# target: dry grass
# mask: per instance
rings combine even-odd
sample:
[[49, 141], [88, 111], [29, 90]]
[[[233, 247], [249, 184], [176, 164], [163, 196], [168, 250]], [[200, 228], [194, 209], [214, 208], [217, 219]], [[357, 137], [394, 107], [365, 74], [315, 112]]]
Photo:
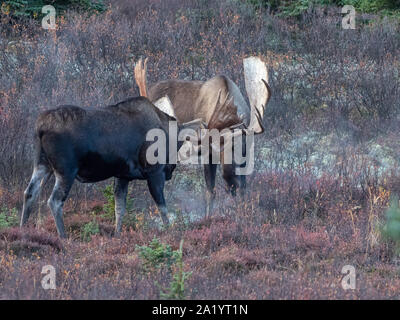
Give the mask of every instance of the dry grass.
[[[60, 299], [160, 299], [160, 286], [167, 287], [173, 275], [165, 269], [149, 272], [146, 268], [135, 247], [149, 244], [154, 237], [158, 237], [162, 243], [170, 244], [174, 250], [178, 249], [180, 240], [184, 238], [183, 257], [185, 270], [193, 273], [186, 283], [186, 297], [190, 299], [383, 299], [398, 297], [400, 278], [396, 257], [390, 244], [378, 237], [374, 245], [370, 245], [371, 230], [368, 223], [371, 212], [382, 220], [384, 208], [370, 207], [355, 195], [353, 199], [346, 199], [345, 195], [348, 191], [339, 186], [318, 204], [325, 208], [321, 216], [306, 216], [300, 219], [296, 215], [305, 208], [304, 202], [309, 193], [298, 182], [290, 186], [276, 184], [279, 194], [289, 194], [293, 199], [293, 203], [271, 207], [265, 206], [268, 194], [258, 194], [257, 189], [251, 188], [246, 200], [246, 205], [231, 203], [229, 209], [221, 200], [213, 218], [190, 223], [179, 221], [166, 230], [138, 225], [135, 232], [132, 228], [126, 228], [119, 239], [111, 237], [112, 225], [101, 218], [101, 212], [95, 215], [95, 220], [103, 224], [105, 232], [93, 236], [90, 242], [81, 241], [77, 233], [86, 222], [93, 220], [93, 214], [89, 212], [66, 212], [66, 227], [72, 232], [69, 240], [61, 242], [55, 237], [56, 233], [52, 218], [48, 215], [42, 230], [35, 230], [32, 226], [22, 230], [6, 229], [0, 235], [1, 296], [7, 299], [19, 298]], [[55, 265], [57, 272], [57, 289], [46, 291], [40, 287], [42, 265]], [[343, 290], [341, 286], [341, 268], [348, 263], [356, 268], [357, 280], [357, 290]], [[260, 176], [254, 180], [262, 185], [277, 177]], [[381, 197], [383, 206], [387, 205], [388, 198], [377, 189], [374, 197]], [[316, 183], [319, 192], [328, 192], [326, 183]], [[362, 207], [356, 213], [350, 214], [355, 205]], [[333, 193], [338, 197], [332, 202]], [[199, 179], [195, 174], [192, 179]]]

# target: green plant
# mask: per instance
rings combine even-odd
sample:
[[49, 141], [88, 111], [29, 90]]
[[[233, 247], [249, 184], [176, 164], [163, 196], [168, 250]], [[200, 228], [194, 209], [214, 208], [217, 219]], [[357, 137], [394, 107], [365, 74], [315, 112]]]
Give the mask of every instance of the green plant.
[[270, 8], [272, 12], [278, 12], [278, 15], [287, 17], [290, 16], [299, 16], [308, 9], [313, 6], [336, 6], [353, 5], [358, 12], [373, 13], [380, 13], [384, 15], [399, 15], [400, 2], [391, 0], [296, 0], [292, 1], [280, 0], [247, 0], [247, 2], [253, 5], [257, 9], [264, 7]]
[[140, 257], [143, 261], [144, 269], [147, 271], [152, 271], [156, 269], [159, 269], [163, 267], [171, 268], [172, 264], [176, 261], [177, 253], [173, 251], [170, 245], [161, 243], [158, 238], [154, 238], [148, 246], [136, 246], [136, 250], [138, 251]]
[[136, 249], [139, 253], [139, 257], [143, 260], [144, 269], [148, 272], [153, 272], [162, 268], [165, 268], [172, 273], [172, 280], [168, 288], [164, 290], [156, 281], [156, 285], [160, 288], [160, 296], [165, 299], [185, 299], [185, 282], [193, 272], [185, 272], [183, 269], [183, 240], [181, 240], [179, 249], [175, 251], [171, 249], [170, 245], [161, 243], [159, 239], [154, 238], [148, 246], [137, 246]]
[[[105, 197], [107, 202], [103, 205], [103, 208], [104, 214], [101, 216], [112, 221], [114, 220], [115, 214], [115, 200], [114, 195], [113, 184], [109, 184], [104, 188], [102, 192], [104, 197]], [[126, 217], [132, 211], [133, 207], [133, 200], [128, 197], [127, 201], [126, 202], [126, 212], [127, 214], [124, 218], [124, 222], [126, 221], [131, 223], [135, 218], [131, 219], [131, 217]]]
[[183, 269], [183, 261], [182, 257], [183, 247], [183, 238], [180, 243], [179, 251], [175, 251], [176, 257], [176, 267], [175, 265], [176, 270], [173, 275], [173, 280], [172, 280], [168, 289], [164, 291], [160, 289], [160, 294], [162, 298], [169, 299], [177, 299], [181, 300], [185, 299], [185, 281], [191, 276], [192, 272], [185, 272]]
[[352, 5], [357, 9], [363, 12], [374, 13], [376, 13], [382, 10], [389, 10], [400, 9], [400, 3], [392, 0], [350, 0], [348, 1], [343, 1], [342, 0], [343, 4], [348, 4]]
[[0, 1], [3, 14], [10, 15], [14, 17], [26, 17], [41, 18], [45, 15], [42, 12], [42, 7], [46, 5], [51, 5], [55, 8], [57, 15], [63, 15], [66, 10], [71, 9], [80, 11], [101, 12], [105, 11], [105, 5], [103, 0], [99, 0], [95, 1], [91, 0], [55, 0], [51, 1], [37, 0], [8, 0], [4, 1]]
[[127, 227], [128, 229], [131, 228], [134, 230], [135, 230], [139, 227], [138, 226], [139, 221], [137, 215], [133, 213], [128, 213], [124, 216], [123, 221], [123, 225]]
[[81, 239], [84, 241], [89, 242], [91, 239], [92, 235], [99, 234], [100, 232], [98, 223], [94, 220], [84, 225], [81, 230]]
[[3, 206], [0, 211], [0, 229], [12, 227], [17, 226], [19, 221], [16, 208], [8, 209], [7, 207]]
[[385, 238], [390, 240], [395, 243], [397, 253], [400, 253], [400, 211], [398, 198], [394, 198], [391, 202], [389, 207], [386, 211], [386, 220], [384, 224], [381, 229], [381, 233]]
[[107, 218], [112, 219], [114, 218], [115, 202], [114, 195], [113, 186], [111, 183], [104, 188], [102, 192], [104, 197], [105, 197], [107, 202], [103, 205], [103, 210], [104, 212], [103, 217]]
[[281, 6], [281, 11], [280, 15], [285, 16], [298, 16], [300, 15], [311, 7], [314, 3], [314, 1], [310, 0], [300, 0], [298, 1], [290, 2]]

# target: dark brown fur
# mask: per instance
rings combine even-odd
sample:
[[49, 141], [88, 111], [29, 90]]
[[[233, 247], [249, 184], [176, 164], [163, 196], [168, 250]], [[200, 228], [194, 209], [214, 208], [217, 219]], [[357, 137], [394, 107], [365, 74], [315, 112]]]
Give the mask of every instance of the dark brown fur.
[[[37, 120], [36, 127], [34, 170], [28, 187], [25, 191], [23, 210], [21, 217], [21, 227], [26, 223], [40, 191], [40, 187], [54, 173], [56, 180], [54, 188], [48, 203], [55, 220], [58, 232], [61, 237], [66, 237], [62, 215], [62, 207], [75, 180], [86, 183], [92, 183], [105, 180], [111, 177], [115, 177], [116, 227], [116, 233], [120, 233], [122, 218], [125, 212], [127, 191], [129, 182], [136, 179], [147, 180], [149, 190], [159, 209], [164, 223], [168, 224], [167, 210], [163, 191], [165, 181], [171, 179], [172, 173], [176, 167], [176, 163], [150, 163], [145, 154], [152, 142], [146, 140], [147, 133], [153, 129], [161, 129], [169, 138], [169, 121], [175, 119], [157, 109], [146, 97], [134, 97], [106, 107], [90, 108], [85, 109], [75, 106], [63, 106], [43, 112]], [[166, 150], [166, 161], [168, 158], [168, 144]], [[182, 141], [177, 143], [178, 148], [182, 145]]]

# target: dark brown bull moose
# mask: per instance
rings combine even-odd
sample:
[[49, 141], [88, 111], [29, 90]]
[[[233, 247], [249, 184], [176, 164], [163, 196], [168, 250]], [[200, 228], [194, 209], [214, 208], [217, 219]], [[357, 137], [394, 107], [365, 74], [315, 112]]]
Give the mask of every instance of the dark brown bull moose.
[[[21, 227], [26, 223], [42, 186], [53, 173], [55, 177], [55, 184], [48, 203], [55, 220], [58, 233], [61, 237], [66, 237], [62, 215], [63, 205], [66, 199], [75, 179], [85, 183], [93, 183], [115, 177], [115, 208], [116, 222], [115, 231], [117, 235], [121, 230], [122, 219], [124, 215], [129, 181], [136, 179], [147, 180], [149, 190], [160, 211], [163, 222], [168, 225], [167, 209], [163, 191], [165, 181], [171, 179], [176, 163], [163, 163], [150, 164], [145, 153], [152, 142], [146, 141], [146, 136], [149, 130], [157, 128], [169, 135], [169, 123], [176, 120], [160, 110], [145, 97], [134, 97], [110, 106], [98, 108], [82, 108], [75, 106], [61, 106], [55, 109], [43, 112], [37, 120], [35, 130], [35, 145], [34, 170], [29, 184], [24, 194], [24, 201], [21, 219]], [[199, 128], [200, 120], [177, 126], [179, 131], [186, 128]], [[183, 143], [177, 141], [178, 149]]]

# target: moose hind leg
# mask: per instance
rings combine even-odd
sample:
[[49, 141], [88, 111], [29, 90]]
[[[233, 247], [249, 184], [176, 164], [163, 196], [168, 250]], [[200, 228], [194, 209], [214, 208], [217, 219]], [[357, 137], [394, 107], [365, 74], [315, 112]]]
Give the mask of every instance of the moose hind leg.
[[115, 182], [116, 182], [114, 191], [115, 203], [115, 218], [116, 216], [115, 234], [117, 235], [121, 232], [122, 224], [122, 220], [126, 210], [126, 202], [128, 189], [129, 181], [124, 179], [116, 179]]
[[215, 182], [217, 165], [215, 164], [207, 164], [205, 165], [204, 166], [204, 172], [206, 185], [207, 189], [206, 194], [206, 217], [210, 216], [214, 206], [215, 196]]
[[239, 175], [240, 185], [240, 194], [243, 198], [245, 196], [247, 184], [246, 181], [246, 175], [241, 175], [240, 177]]
[[234, 197], [236, 196], [236, 192], [239, 186], [239, 181], [238, 177], [235, 173], [235, 166], [231, 164], [223, 164], [221, 168], [222, 168], [222, 175], [225, 182], [226, 191], [232, 193], [230, 194]]
[[47, 180], [51, 173], [50, 169], [46, 166], [41, 164], [35, 167], [29, 184], [24, 193], [24, 199], [22, 212], [21, 217], [20, 226], [22, 227], [27, 221], [30, 215], [32, 210], [32, 206], [33, 206], [37, 199], [43, 182]]
[[163, 191], [165, 182], [165, 178], [164, 173], [161, 173], [150, 176], [147, 180], [149, 190], [153, 198], [157, 205], [160, 212], [161, 217], [165, 226], [169, 224], [168, 215], [168, 211], [167, 209]]
[[61, 238], [65, 238], [66, 237], [64, 225], [62, 215], [63, 206], [66, 199], [72, 186], [75, 177], [74, 175], [66, 176], [61, 176], [56, 173], [56, 181], [51, 195], [48, 201], [48, 206], [49, 206], [55, 221], [58, 233]]

